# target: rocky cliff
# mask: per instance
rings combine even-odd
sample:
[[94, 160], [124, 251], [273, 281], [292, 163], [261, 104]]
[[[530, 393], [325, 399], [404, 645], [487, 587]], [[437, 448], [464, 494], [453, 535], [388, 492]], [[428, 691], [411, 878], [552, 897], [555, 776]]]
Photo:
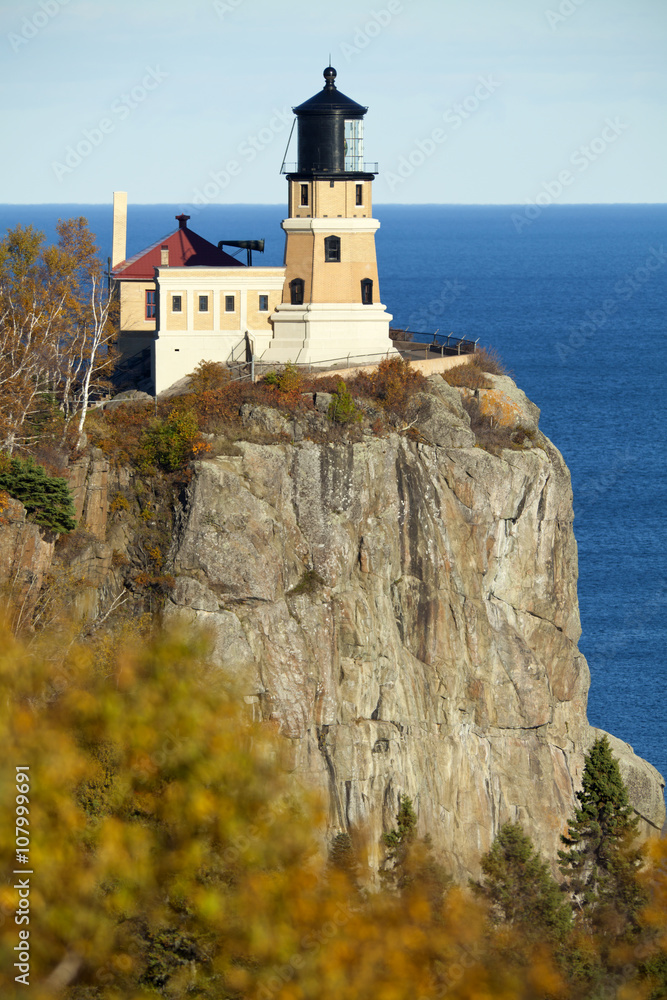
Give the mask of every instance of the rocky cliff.
[[[539, 411], [508, 378], [492, 377], [493, 390], [478, 390], [478, 403], [490, 421], [509, 421], [528, 435], [520, 447], [484, 450], [461, 403], [466, 393], [434, 375], [416, 398], [404, 432], [378, 437], [368, 432], [358, 442], [314, 443], [303, 428], [266, 409], [246, 407], [244, 422], [273, 432], [273, 444], [240, 441], [232, 454], [198, 462], [176, 523], [167, 566], [175, 581], [166, 605], [167, 619], [206, 626], [213, 634], [217, 661], [233, 673], [239, 690], [258, 718], [277, 720], [289, 745], [285, 763], [301, 781], [322, 788], [330, 801], [330, 833], [365, 824], [377, 853], [382, 832], [393, 825], [400, 793], [413, 797], [422, 833], [428, 832], [452, 872], [461, 877], [474, 872], [502, 822], [518, 819], [543, 850], [553, 857], [580, 782], [584, 752], [598, 733], [585, 720], [589, 673], [578, 647], [577, 560], [569, 473], [558, 450], [537, 430]], [[107, 522], [108, 492], [104, 464], [99, 457], [78, 470], [79, 507], [93, 536], [86, 552], [99, 602], [109, 602], [122, 583], [117, 565], [131, 557], [132, 532]], [[648, 829], [660, 829], [664, 821], [663, 779], [625, 744], [611, 739], [634, 803]]]
[[[473, 871], [501, 823], [517, 819], [553, 857], [580, 782], [584, 752], [595, 737], [585, 718], [589, 671], [578, 648], [577, 559], [569, 473], [559, 452], [537, 429], [539, 412], [508, 378], [495, 378], [490, 410], [501, 400], [515, 423], [532, 433], [534, 446], [492, 454], [478, 446], [458, 391], [436, 375], [413, 405], [418, 441], [400, 434], [344, 445], [293, 441], [267, 446], [240, 443], [241, 455], [200, 462], [171, 554], [176, 583], [170, 602], [170, 616], [207, 625], [214, 632], [218, 660], [233, 669], [242, 693], [260, 718], [277, 720], [291, 744], [291, 766], [300, 777], [328, 791], [332, 832], [366, 823], [373, 845], [394, 822], [399, 793], [412, 796], [421, 824], [457, 875]], [[624, 743], [613, 741], [636, 808], [651, 827], [660, 829], [665, 819], [661, 777]]]

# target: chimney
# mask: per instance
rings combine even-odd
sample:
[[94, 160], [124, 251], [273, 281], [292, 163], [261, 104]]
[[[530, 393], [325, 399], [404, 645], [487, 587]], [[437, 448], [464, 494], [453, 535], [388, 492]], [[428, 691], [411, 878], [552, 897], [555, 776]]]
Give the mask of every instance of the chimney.
[[168, 244], [161, 244], [161, 266], [169, 266], [169, 251]]
[[190, 218], [190, 216], [185, 214], [180, 214], [175, 217], [179, 224], [179, 229], [187, 229], [187, 222]]
[[127, 192], [117, 191], [113, 193], [113, 223], [112, 246], [112, 255], [111, 262], [113, 267], [120, 263], [126, 259], [127, 225]]

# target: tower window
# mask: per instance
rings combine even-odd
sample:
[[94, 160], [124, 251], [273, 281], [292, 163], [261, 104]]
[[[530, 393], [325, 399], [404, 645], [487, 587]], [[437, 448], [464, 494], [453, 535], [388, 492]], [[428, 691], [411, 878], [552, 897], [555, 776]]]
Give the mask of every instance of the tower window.
[[268, 311], [268, 295], [259, 295], [259, 311]]
[[198, 295], [198, 307], [200, 313], [204, 313], [208, 312], [208, 295]]
[[156, 316], [156, 290], [146, 290], [145, 309], [145, 319], [154, 319]]
[[300, 184], [300, 205], [308, 207], [309, 203], [309, 184]]
[[354, 120], [345, 120], [344, 125], [345, 155], [345, 160], [344, 167], [346, 171], [360, 172], [363, 171], [363, 119], [356, 119]]
[[181, 295], [172, 295], [172, 313], [180, 313], [182, 310], [182, 299]]
[[302, 305], [304, 301], [304, 280], [297, 278], [290, 281], [290, 300], [292, 305]]
[[339, 262], [341, 259], [341, 242], [339, 237], [335, 236], [330, 236], [325, 238], [324, 244], [325, 248], [325, 262]]
[[359, 206], [363, 205], [363, 184], [356, 184], [356, 205]]
[[373, 304], [373, 281], [370, 279], [363, 279], [361, 282], [361, 300], [362, 304], [369, 305]]
[[225, 295], [225, 312], [235, 312], [235, 295]]

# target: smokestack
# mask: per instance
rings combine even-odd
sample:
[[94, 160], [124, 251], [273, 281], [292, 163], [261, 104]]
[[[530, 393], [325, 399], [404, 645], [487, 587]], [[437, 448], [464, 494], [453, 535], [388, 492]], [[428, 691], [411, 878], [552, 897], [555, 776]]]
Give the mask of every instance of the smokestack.
[[113, 193], [113, 225], [112, 248], [112, 268], [126, 259], [127, 223], [127, 192], [117, 191]]

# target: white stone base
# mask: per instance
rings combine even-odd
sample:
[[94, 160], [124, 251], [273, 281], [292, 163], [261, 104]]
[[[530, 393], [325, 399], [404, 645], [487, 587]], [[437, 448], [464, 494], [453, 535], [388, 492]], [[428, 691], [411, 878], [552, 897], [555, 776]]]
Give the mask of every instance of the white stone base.
[[367, 360], [379, 361], [382, 355], [398, 355], [389, 335], [389, 325], [392, 318], [383, 304], [370, 305], [326, 303], [312, 303], [301, 305], [280, 304], [270, 318], [273, 325], [274, 336], [265, 352], [257, 359], [264, 363], [284, 363], [288, 361], [301, 364], [312, 364], [349, 360], [352, 365]]

